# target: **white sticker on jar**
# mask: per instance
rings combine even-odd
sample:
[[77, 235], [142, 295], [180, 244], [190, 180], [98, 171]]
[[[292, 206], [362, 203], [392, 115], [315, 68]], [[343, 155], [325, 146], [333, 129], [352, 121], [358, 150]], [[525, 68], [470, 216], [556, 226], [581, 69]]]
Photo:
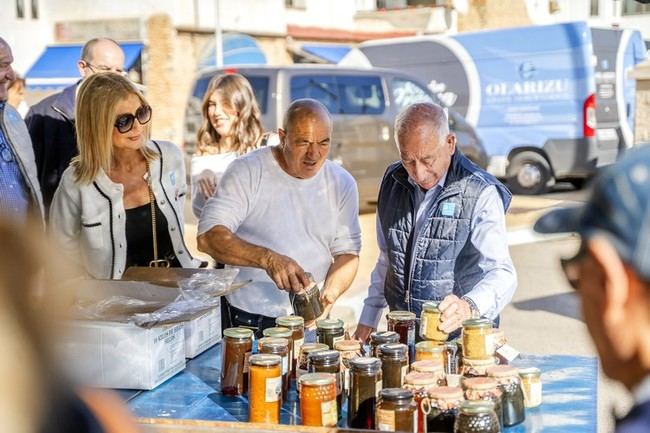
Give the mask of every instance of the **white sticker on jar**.
[[420, 336], [424, 337], [426, 335], [427, 325], [428, 319], [426, 315], [423, 315], [420, 320], [420, 328], [419, 332]]
[[322, 426], [329, 427], [335, 427], [338, 421], [338, 416], [336, 400], [330, 400], [332, 401], [321, 402], [321, 418]]
[[277, 376], [279, 377], [266, 378], [265, 402], [275, 402], [279, 400], [281, 395], [282, 387], [282, 376]]
[[377, 411], [377, 429], [380, 431], [395, 431], [395, 412], [391, 410], [379, 409]]
[[293, 347], [293, 356], [294, 360], [299, 358], [300, 350], [302, 347], [304, 343], [304, 337], [300, 339], [294, 340]]
[[282, 374], [288, 374], [289, 368], [289, 361], [288, 363], [289, 358], [288, 355], [286, 355], [282, 357]]

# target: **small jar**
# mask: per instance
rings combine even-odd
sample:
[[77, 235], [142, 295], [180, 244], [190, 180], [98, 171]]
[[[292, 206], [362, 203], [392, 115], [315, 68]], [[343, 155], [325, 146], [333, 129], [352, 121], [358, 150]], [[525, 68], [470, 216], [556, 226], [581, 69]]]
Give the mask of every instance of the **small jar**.
[[401, 311], [392, 311], [387, 314], [388, 326], [388, 330], [398, 333], [400, 337], [400, 343], [405, 344], [412, 348], [415, 343], [416, 317], [414, 313], [407, 311]]
[[444, 369], [445, 363], [444, 354], [445, 350], [445, 346], [439, 343], [431, 341], [420, 341], [415, 346], [415, 361], [428, 360], [439, 362]]
[[315, 282], [312, 279], [310, 285], [303, 291], [294, 295], [293, 298], [292, 303], [295, 314], [302, 317], [306, 321], [312, 321], [320, 317], [323, 312], [323, 307], [320, 298], [320, 291]]
[[464, 377], [483, 377], [487, 376], [487, 369], [496, 365], [495, 359], [494, 357], [483, 360], [476, 360], [464, 358], [463, 361], [463, 366], [461, 372]]
[[340, 414], [337, 410], [336, 395], [336, 380], [331, 374], [317, 373], [309, 373], [301, 376], [299, 380], [299, 386], [301, 390], [300, 406], [302, 425], [312, 426], [336, 427]]
[[416, 406], [413, 400], [413, 395], [410, 390], [399, 388], [387, 388], [380, 391], [380, 399], [376, 413], [376, 429], [380, 431], [395, 431], [416, 433], [417, 425]]
[[[263, 330], [262, 334], [264, 337], [283, 338], [287, 339], [287, 340], [291, 341], [293, 332], [287, 328], [281, 327], [272, 327]], [[289, 345], [288, 359], [292, 359], [294, 355], [293, 354], [293, 346]]]
[[344, 322], [339, 319], [324, 319], [316, 322], [317, 330], [317, 340], [319, 343], [326, 344], [330, 349], [334, 349], [334, 345], [338, 342], [344, 340]]
[[328, 373], [333, 375], [336, 380], [336, 394], [337, 412], [340, 417], [343, 400], [343, 381], [341, 375], [341, 360], [340, 353], [335, 350], [323, 350], [310, 353], [308, 356], [308, 371], [311, 373]]
[[455, 340], [444, 344], [444, 352], [445, 374], [460, 374], [460, 370], [459, 365], [460, 365], [458, 345]]
[[478, 377], [474, 378], [467, 378], [462, 381], [465, 397], [468, 400], [486, 400], [494, 403], [494, 412], [496, 413], [499, 425], [503, 427], [502, 397], [502, 393], [496, 380], [492, 378], [482, 377]]
[[308, 372], [308, 358], [309, 354], [315, 352], [319, 351], [328, 350], [328, 348], [325, 344], [315, 343], [307, 343], [302, 346], [297, 365], [296, 377], [299, 379], [301, 375]]
[[464, 398], [462, 389], [458, 387], [449, 387], [445, 386], [441, 387], [430, 388], [428, 394], [430, 411], [427, 417], [427, 431], [432, 432], [438, 432], [453, 433], [455, 421], [458, 415], [460, 405]]
[[223, 334], [222, 351], [221, 376], [221, 393], [228, 396], [234, 396], [241, 395], [248, 389], [248, 369], [249, 365], [248, 361], [252, 351], [253, 339], [253, 331], [245, 328], [229, 328], [224, 330]]
[[380, 332], [372, 332], [370, 335], [370, 351], [369, 356], [374, 357], [378, 357], [379, 355], [377, 347], [382, 344], [391, 343], [400, 343], [400, 335], [393, 331], [382, 331]]
[[350, 360], [350, 392], [348, 408], [348, 424], [349, 428], [375, 429], [375, 409], [379, 394], [382, 388], [381, 360], [373, 357], [360, 357]]
[[439, 342], [445, 342], [449, 335], [438, 328], [441, 323], [441, 312], [439, 308], [439, 302], [435, 301], [430, 301], [423, 304], [421, 313], [419, 333], [421, 338], [425, 340], [431, 340]]
[[286, 328], [292, 331], [292, 347], [291, 378], [295, 378], [297, 361], [300, 351], [300, 349], [304, 343], [304, 319], [299, 316], [283, 316], [276, 319], [276, 326]]
[[524, 394], [525, 402], [525, 406], [528, 408], [532, 408], [541, 405], [542, 401], [542, 389], [541, 372], [538, 368], [532, 367], [531, 368], [519, 369], [518, 373], [521, 380], [522, 390]]
[[494, 404], [488, 401], [464, 401], [460, 404], [458, 417], [456, 419], [454, 427], [454, 433], [501, 433], [501, 428], [499, 424], [497, 416], [494, 410]]
[[289, 354], [290, 340], [285, 338], [268, 337], [264, 337], [258, 340], [258, 353], [275, 354], [281, 356], [282, 360], [281, 361], [282, 383], [283, 397], [286, 401], [288, 395], [290, 378], [289, 361]]
[[422, 361], [417, 361], [411, 364], [411, 371], [423, 373], [426, 373], [436, 378], [438, 385], [441, 386], [445, 385], [445, 376], [444, 371], [441, 365], [435, 361], [426, 360]]
[[418, 409], [417, 414], [417, 433], [423, 433], [427, 432], [427, 416], [430, 412], [430, 409], [428, 395], [428, 389], [433, 388], [438, 386], [438, 378], [435, 376], [428, 373], [414, 372], [410, 372], [405, 377], [405, 381], [404, 388], [413, 391], [414, 399]]
[[335, 349], [341, 353], [341, 373], [343, 377], [344, 387], [343, 385], [345, 395], [349, 395], [349, 367], [350, 369], [349, 361], [352, 359], [363, 356], [362, 347], [360, 342], [356, 340], [343, 340], [335, 343]]
[[250, 356], [250, 377], [248, 397], [249, 403], [249, 422], [275, 424], [279, 424], [280, 418], [280, 411], [282, 399], [282, 390], [281, 357], [278, 355], [266, 354], [258, 354]]
[[491, 338], [492, 330], [492, 322], [486, 319], [471, 319], [463, 322], [462, 338], [463, 342], [463, 357], [466, 359], [478, 359], [478, 360], [490, 358], [494, 357], [494, 345]]
[[503, 425], [507, 427], [513, 426], [522, 423], [525, 419], [525, 406], [524, 397], [518, 372], [516, 368], [508, 365], [498, 365], [487, 369], [488, 376], [494, 378], [498, 383], [499, 388], [502, 393], [502, 401]]
[[404, 378], [408, 372], [408, 346], [400, 343], [383, 344], [378, 347], [380, 354], [380, 358], [382, 365], [382, 388], [401, 388], [404, 383]]

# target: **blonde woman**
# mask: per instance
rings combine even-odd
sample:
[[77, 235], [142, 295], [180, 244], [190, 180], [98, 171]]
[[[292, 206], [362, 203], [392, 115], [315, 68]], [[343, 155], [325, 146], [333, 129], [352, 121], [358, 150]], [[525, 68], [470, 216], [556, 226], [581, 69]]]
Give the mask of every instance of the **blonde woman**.
[[76, 130], [79, 153], [64, 173], [54, 197], [50, 211], [50, 228], [66, 254], [83, 265], [86, 273], [93, 277], [119, 279], [128, 266], [154, 266], [197, 267], [201, 263], [192, 257], [185, 244], [183, 233], [183, 205], [186, 192], [185, 173], [181, 151], [173, 143], [148, 140], [152, 110], [144, 97], [128, 79], [115, 73], [90, 75], [80, 86], [76, 106]]
[[260, 112], [252, 89], [247, 79], [239, 74], [217, 75], [211, 80], [206, 91], [202, 106], [203, 123], [197, 135], [198, 149], [192, 160], [191, 168], [192, 184], [192, 202], [194, 214], [199, 217], [207, 199], [214, 195], [219, 181], [228, 166], [235, 158], [263, 145], [278, 144], [277, 134], [268, 135], [263, 133], [263, 128], [260, 121]]

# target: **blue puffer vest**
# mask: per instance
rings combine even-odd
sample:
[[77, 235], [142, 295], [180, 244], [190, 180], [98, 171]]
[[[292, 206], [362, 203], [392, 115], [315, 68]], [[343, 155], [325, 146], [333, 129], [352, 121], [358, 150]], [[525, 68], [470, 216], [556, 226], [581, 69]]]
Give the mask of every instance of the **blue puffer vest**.
[[380, 190], [378, 208], [382, 229], [386, 242], [389, 263], [384, 288], [385, 298], [391, 310], [410, 310], [419, 317], [423, 302], [431, 300], [440, 300], [452, 293], [459, 297], [468, 293], [483, 276], [478, 264], [481, 254], [470, 242], [470, 229], [471, 219], [477, 199], [483, 190], [490, 185], [496, 185], [506, 211], [511, 201], [511, 192], [492, 176], [471, 162], [457, 150], [452, 157], [444, 187], [432, 205], [419, 233], [413, 233], [415, 224], [415, 187], [408, 181], [408, 174], [400, 162], [392, 164], [385, 173]]

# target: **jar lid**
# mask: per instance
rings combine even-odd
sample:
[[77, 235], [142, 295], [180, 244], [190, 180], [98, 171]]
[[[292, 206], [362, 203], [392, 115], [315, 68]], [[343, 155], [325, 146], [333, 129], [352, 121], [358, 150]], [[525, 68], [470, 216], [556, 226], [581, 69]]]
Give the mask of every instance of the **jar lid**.
[[461, 402], [459, 407], [461, 412], [468, 415], [475, 415], [486, 414], [490, 412], [495, 410], [495, 406], [494, 402], [487, 400], [466, 400]]
[[282, 359], [279, 355], [271, 354], [256, 354], [250, 356], [249, 361], [251, 365], [262, 366], [272, 366], [279, 365]]
[[457, 400], [464, 400], [464, 395], [462, 389], [459, 387], [442, 386], [428, 389], [428, 394], [429, 398], [454, 401]]
[[488, 358], [484, 359], [474, 359], [464, 358], [463, 356], [462, 361], [463, 365], [466, 365], [472, 367], [487, 368], [495, 365], [495, 358], [493, 357]]
[[301, 351], [302, 353], [307, 354], [323, 350], [328, 350], [329, 346], [325, 344], [321, 343], [307, 343], [302, 345]]
[[380, 396], [382, 400], [397, 401], [408, 401], [412, 400], [413, 396], [413, 392], [411, 390], [400, 388], [385, 388], [380, 391]]
[[324, 319], [316, 321], [316, 325], [318, 329], [335, 329], [342, 328], [344, 327], [344, 323], [342, 320], [338, 319]]
[[228, 328], [223, 331], [223, 335], [229, 338], [238, 339], [253, 339], [253, 330], [246, 328], [236, 327], [234, 328]]
[[472, 329], [481, 328], [492, 328], [492, 323], [490, 320], [486, 319], [470, 319], [463, 322], [462, 325], [463, 328], [468, 328]]
[[370, 338], [371, 342], [377, 344], [399, 342], [400, 335], [393, 331], [381, 331], [379, 332], [375, 332], [371, 333]]
[[317, 386], [330, 385], [336, 383], [336, 378], [334, 375], [326, 373], [307, 373], [300, 376], [298, 380], [300, 385], [307, 386]]
[[385, 343], [378, 346], [381, 355], [392, 356], [406, 356], [408, 353], [408, 346], [404, 344], [400, 343]]
[[419, 372], [432, 373], [443, 372], [443, 367], [439, 362], [431, 360], [420, 360], [422, 361], [417, 361], [411, 364], [411, 370]]
[[436, 343], [432, 341], [423, 341], [416, 343], [415, 347], [416, 351], [423, 351], [436, 353], [437, 352], [443, 352], [445, 346], [442, 344]]
[[407, 311], [396, 310], [388, 313], [387, 316], [389, 320], [398, 321], [406, 321], [415, 320], [416, 318], [416, 314], [409, 311]]
[[520, 377], [538, 377], [541, 375], [541, 371], [539, 368], [533, 367], [529, 367], [525, 368], [518, 369], [518, 373]]
[[292, 328], [299, 327], [304, 327], [304, 321], [303, 317], [294, 315], [284, 316], [276, 318], [276, 324], [280, 327]]
[[288, 348], [289, 344], [289, 339], [285, 338], [273, 337], [264, 337], [258, 340], [258, 344], [260, 348], [265, 347], [276, 349], [284, 349]]
[[308, 358], [310, 362], [318, 364], [336, 364], [340, 363], [340, 353], [336, 350], [322, 350], [318, 351], [309, 353]]
[[426, 312], [431, 312], [436, 313], [440, 312], [439, 306], [440, 302], [438, 301], [427, 301], [429, 302], [425, 302], [422, 306], [422, 310]]
[[357, 351], [361, 349], [361, 344], [359, 341], [355, 340], [341, 340], [343, 341], [339, 341], [334, 344], [334, 348], [339, 351]]
[[487, 368], [487, 372], [488, 376], [493, 377], [497, 377], [501, 378], [508, 377], [517, 377], [519, 371], [514, 367], [507, 365], [496, 365]]
[[293, 332], [287, 328], [281, 327], [272, 327], [270, 328], [264, 329], [262, 333], [264, 337], [274, 337], [287, 338], [291, 338], [293, 334]]
[[356, 357], [349, 361], [350, 366], [352, 369], [363, 370], [373, 370], [377, 369], [378, 370], [381, 366], [381, 362], [378, 358], [372, 357]]
[[467, 389], [482, 390], [489, 390], [497, 388], [498, 384], [496, 380], [492, 378], [484, 377], [476, 377], [472, 378], [465, 378], [462, 382], [463, 387]]
[[432, 386], [436, 386], [438, 382], [438, 377], [430, 373], [422, 372], [414, 372], [409, 373], [405, 375], [405, 384], [416, 386], [427, 387]]

